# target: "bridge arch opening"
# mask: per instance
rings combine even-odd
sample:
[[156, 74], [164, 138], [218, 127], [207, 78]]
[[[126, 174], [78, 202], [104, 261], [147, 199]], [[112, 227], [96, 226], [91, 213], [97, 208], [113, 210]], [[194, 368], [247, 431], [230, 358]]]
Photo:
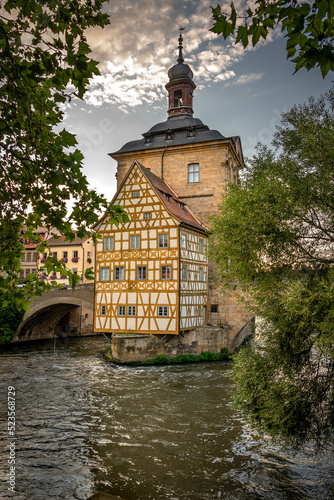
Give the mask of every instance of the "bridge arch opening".
[[32, 314], [26, 319], [23, 320], [16, 333], [16, 340], [27, 340], [52, 338], [56, 332], [69, 335], [77, 335], [80, 331], [81, 307], [76, 304], [69, 304], [59, 303], [57, 304], [49, 305], [40, 309]]

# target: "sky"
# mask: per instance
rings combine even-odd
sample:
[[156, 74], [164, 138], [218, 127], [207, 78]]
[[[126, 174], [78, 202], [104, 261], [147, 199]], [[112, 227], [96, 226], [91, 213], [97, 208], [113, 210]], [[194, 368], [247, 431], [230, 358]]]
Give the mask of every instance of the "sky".
[[[167, 119], [167, 92], [164, 87], [168, 81], [167, 70], [177, 62], [179, 29], [183, 26], [183, 53], [185, 62], [192, 68], [196, 87], [193, 103], [194, 117], [199, 119], [211, 129], [216, 129], [224, 136], [240, 136], [245, 158], [251, 157], [258, 141], [269, 145], [276, 128], [280, 122], [280, 116], [294, 105], [306, 102], [311, 95], [318, 97], [333, 86], [333, 72], [323, 79], [319, 69], [309, 70], [301, 69], [293, 76], [294, 64], [286, 59], [285, 40], [279, 29], [270, 32], [266, 40], [258, 43], [254, 49], [250, 44], [245, 51], [241, 44], [234, 45], [234, 40], [226, 40], [209, 31], [213, 24], [210, 5], [215, 7], [216, 3], [210, 0], [123, 0], [115, 2], [111, 0], [103, 5], [110, 18], [110, 25], [104, 28], [90, 28], [86, 33], [88, 42], [92, 50], [92, 57], [99, 62], [100, 75], [93, 78], [83, 100], [72, 100], [64, 111], [64, 127], [76, 135], [79, 147], [84, 155], [84, 172], [91, 186], [111, 200], [116, 191], [116, 163], [108, 154], [117, 151], [127, 142], [138, 139], [154, 125]], [[244, 6], [243, 0], [233, 1], [237, 9]]]

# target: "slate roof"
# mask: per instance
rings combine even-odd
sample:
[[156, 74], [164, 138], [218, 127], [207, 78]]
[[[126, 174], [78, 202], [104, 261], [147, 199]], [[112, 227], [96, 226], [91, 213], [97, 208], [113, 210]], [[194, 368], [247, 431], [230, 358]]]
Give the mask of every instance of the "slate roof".
[[[110, 154], [111, 158], [115, 155], [136, 151], [141, 151], [172, 146], [185, 145], [227, 139], [232, 139], [235, 143], [238, 137], [226, 138], [218, 130], [210, 130], [208, 126], [204, 125], [202, 121], [187, 115], [179, 115], [170, 117], [165, 121], [155, 125], [147, 132], [143, 134], [143, 139], [127, 142], [122, 148], [115, 152]], [[171, 138], [167, 138], [167, 132], [171, 132]]]

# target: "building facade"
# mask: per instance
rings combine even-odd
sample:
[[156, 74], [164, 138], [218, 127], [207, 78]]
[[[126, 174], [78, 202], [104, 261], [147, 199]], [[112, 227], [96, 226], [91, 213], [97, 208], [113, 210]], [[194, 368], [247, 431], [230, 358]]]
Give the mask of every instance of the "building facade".
[[130, 222], [117, 226], [111, 224], [109, 215], [105, 215], [94, 228], [101, 238], [96, 247], [95, 318], [94, 331], [114, 333], [169, 334], [177, 335], [186, 330], [190, 330], [205, 322], [208, 290], [207, 231], [201, 222], [188, 208], [167, 183], [135, 160], [124, 177], [112, 202], [113, 204], [122, 205], [129, 216]]
[[[45, 255], [39, 255], [38, 264], [39, 269], [42, 267], [48, 254], [51, 253], [56, 258], [64, 262], [67, 269], [71, 270], [72, 273], [80, 275], [80, 279], [79, 284], [92, 283], [92, 280], [87, 279], [85, 276], [85, 272], [88, 268], [92, 268], [94, 271], [95, 255], [94, 244], [92, 238], [75, 238], [72, 242], [66, 241], [64, 236], [60, 236], [57, 238], [51, 236], [48, 240], [48, 251], [43, 254]], [[66, 275], [62, 275], [59, 273], [53, 273], [50, 275], [46, 275], [45, 271], [40, 271], [41, 275], [45, 277], [46, 280], [62, 284], [68, 284], [68, 279]]]
[[[224, 137], [219, 131], [209, 129], [201, 120], [193, 117], [193, 93], [196, 87], [190, 67], [184, 63], [182, 52], [182, 36], [179, 40], [179, 56], [176, 64], [168, 72], [169, 82], [165, 85], [168, 92], [168, 117], [166, 121], [155, 125], [138, 140], [128, 142], [119, 150], [109, 155], [117, 161], [117, 186], [121, 185], [135, 159], [173, 188], [181, 202], [186, 203], [188, 208], [208, 226], [209, 218], [218, 212], [222, 197], [230, 182], [237, 183], [240, 169], [244, 167], [241, 143], [239, 136]], [[208, 279], [209, 283], [208, 290], [206, 321], [215, 325], [224, 324], [228, 326], [234, 335], [250, 317], [243, 307], [239, 305], [234, 297], [230, 297], [221, 292], [217, 286], [213, 263], [209, 263]]]
[[[21, 240], [23, 247], [22, 252], [20, 277], [23, 278], [28, 279], [30, 274], [37, 274], [40, 266], [39, 264], [40, 256], [37, 250], [39, 243], [27, 239], [24, 234], [24, 230], [22, 230], [22, 240]], [[59, 234], [58, 230], [54, 228], [49, 229], [45, 227], [38, 227], [32, 234], [39, 236], [42, 241], [46, 241], [51, 237], [51, 233], [55, 234]]]

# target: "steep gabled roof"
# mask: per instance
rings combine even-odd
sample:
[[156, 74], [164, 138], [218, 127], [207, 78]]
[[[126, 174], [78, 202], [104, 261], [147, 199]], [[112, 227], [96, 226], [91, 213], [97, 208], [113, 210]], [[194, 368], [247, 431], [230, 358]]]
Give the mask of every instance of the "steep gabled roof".
[[[206, 232], [207, 232], [207, 228], [204, 225], [187, 207], [183, 200], [179, 199], [176, 193], [165, 181], [154, 174], [152, 172], [137, 161], [135, 161], [130, 170], [137, 164], [141, 169], [143, 173], [148, 180], [168, 211], [183, 223]], [[167, 201], [166, 195], [170, 198]]]
[[[183, 200], [179, 199], [175, 191], [162, 179], [151, 172], [151, 170], [145, 167], [136, 159], [132, 164], [111, 202], [113, 205], [119, 194], [126, 182], [131, 172], [136, 165], [140, 168], [146, 178], [169, 213], [177, 218], [182, 223], [207, 233], [208, 229], [204, 225], [200, 219], [194, 215], [186, 205]], [[94, 226], [92, 229], [96, 229], [97, 227], [103, 220], [107, 214], [104, 214]], [[170, 197], [168, 202], [166, 195]]]

